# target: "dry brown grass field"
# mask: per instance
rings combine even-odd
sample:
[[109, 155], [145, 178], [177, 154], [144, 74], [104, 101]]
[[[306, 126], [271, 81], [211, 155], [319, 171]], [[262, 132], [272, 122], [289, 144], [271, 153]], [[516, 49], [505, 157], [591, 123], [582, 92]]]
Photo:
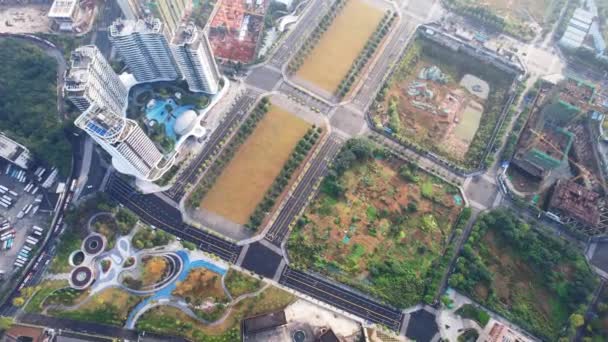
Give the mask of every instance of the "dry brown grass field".
[[383, 16], [383, 10], [365, 0], [350, 0], [320, 40], [297, 73], [297, 77], [314, 84], [325, 91], [333, 93], [347, 73], [352, 64], [376, 28]]
[[202, 201], [200, 207], [222, 216], [236, 223], [245, 224], [279, 173], [298, 142], [312, 125], [277, 106], [272, 106], [253, 132], [243, 144]]

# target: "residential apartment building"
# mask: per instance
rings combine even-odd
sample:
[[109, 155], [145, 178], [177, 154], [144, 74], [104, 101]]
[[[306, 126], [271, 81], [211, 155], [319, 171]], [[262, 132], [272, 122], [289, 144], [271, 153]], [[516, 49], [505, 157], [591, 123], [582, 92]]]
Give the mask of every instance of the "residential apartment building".
[[175, 154], [165, 157], [145, 133], [136, 121], [129, 119], [106, 108], [93, 105], [75, 121], [75, 125], [85, 131], [106, 151], [112, 156], [112, 164], [121, 173], [128, 174], [145, 181], [153, 181], [158, 179], [173, 165]]
[[163, 32], [163, 24], [160, 19], [149, 17], [150, 18], [135, 20], [118, 20], [111, 25], [109, 29], [109, 37], [112, 44], [119, 54], [135, 78], [139, 83], [158, 81], [166, 81], [175, 80], [181, 77], [175, 60], [171, 52], [168, 41]]
[[64, 96], [68, 99], [82, 112], [86, 110], [93, 104], [107, 108], [117, 113], [123, 113], [126, 108], [128, 95], [128, 91], [122, 83], [118, 76], [96, 46], [92, 45], [86, 45], [78, 48], [71, 53], [70, 67], [64, 79]]
[[184, 78], [187, 82], [190, 90], [194, 92], [202, 92], [210, 94], [216, 94], [219, 89], [220, 76], [208, 39], [204, 32], [193, 23], [183, 23], [178, 29], [173, 38], [171, 46], [180, 70]]
[[165, 24], [165, 28], [167, 32], [167, 37], [172, 37], [179, 27], [182, 20], [186, 14], [191, 11], [192, 4], [192, 0], [154, 0], [149, 3], [148, 6], [153, 14], [161, 20]]

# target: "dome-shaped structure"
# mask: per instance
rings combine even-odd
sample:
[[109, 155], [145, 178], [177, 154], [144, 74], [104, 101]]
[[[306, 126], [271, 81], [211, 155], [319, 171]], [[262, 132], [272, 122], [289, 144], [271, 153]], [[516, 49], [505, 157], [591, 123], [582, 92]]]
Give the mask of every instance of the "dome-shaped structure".
[[174, 125], [174, 131], [176, 135], [180, 136], [188, 133], [196, 125], [197, 117], [197, 113], [193, 110], [187, 110], [178, 117]]

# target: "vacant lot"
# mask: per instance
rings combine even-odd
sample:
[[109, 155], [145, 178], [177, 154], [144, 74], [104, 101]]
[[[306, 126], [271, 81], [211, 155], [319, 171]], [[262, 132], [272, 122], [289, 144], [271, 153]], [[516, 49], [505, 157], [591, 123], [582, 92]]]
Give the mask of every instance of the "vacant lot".
[[[395, 159], [370, 159], [365, 161], [359, 161], [352, 165], [336, 180], [326, 179], [321, 187], [321, 192], [313, 201], [291, 236], [288, 246], [290, 257], [294, 263], [326, 274], [402, 307], [420, 302], [426, 294], [434, 294], [435, 288], [429, 283], [430, 273], [436, 269], [438, 260], [445, 250], [453, 224], [462, 208], [454, 203], [460, 201], [455, 188], [419, 170], [415, 167]], [[336, 188], [343, 188], [343, 193], [334, 193]]]
[[279, 173], [296, 145], [310, 127], [308, 123], [288, 112], [276, 106], [272, 106], [270, 110], [243, 144], [200, 204], [201, 208], [205, 209], [220, 215], [236, 223], [245, 224], [264, 195]]
[[311, 83], [328, 92], [333, 94], [356, 58], [379, 23], [384, 12], [369, 0], [350, 0], [334, 21], [328, 30], [323, 35], [313, 50], [297, 73], [297, 76]]
[[412, 143], [438, 154], [464, 167], [478, 166], [484, 155], [487, 145], [504, 106], [512, 76], [463, 52], [456, 52], [420, 36], [409, 48], [391, 78], [379, 92], [371, 113], [376, 129], [389, 128], [395, 139], [407, 143]]
[[484, 5], [492, 9], [499, 15], [508, 19], [520, 22], [527, 21], [532, 17], [536, 21], [541, 24], [543, 23], [554, 0], [485, 0], [481, 1], [476, 1], [477, 4]]
[[508, 211], [495, 211], [481, 217], [475, 225], [458, 261], [455, 272], [450, 279], [450, 285], [464, 291], [478, 302], [507, 317], [544, 340], [556, 341], [562, 333], [562, 328], [567, 325], [569, 317], [574, 313], [585, 307], [587, 297], [593, 290], [596, 284], [596, 279], [583, 258], [579, 253], [559, 240], [540, 234], [527, 224], [519, 220]]

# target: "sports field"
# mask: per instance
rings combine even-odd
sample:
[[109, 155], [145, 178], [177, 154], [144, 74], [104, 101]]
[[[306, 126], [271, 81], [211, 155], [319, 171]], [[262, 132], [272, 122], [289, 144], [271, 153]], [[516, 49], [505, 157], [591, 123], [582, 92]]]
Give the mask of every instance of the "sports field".
[[295, 146], [311, 126], [303, 120], [277, 106], [272, 106], [269, 111], [259, 123], [253, 132], [243, 144], [202, 201], [200, 207], [222, 216], [236, 223], [245, 224], [281, 170]]
[[383, 16], [383, 10], [367, 0], [350, 0], [336, 18], [328, 30], [323, 35], [296, 75], [300, 78], [314, 84], [323, 90], [333, 93], [347, 73], [352, 64], [376, 28]]

